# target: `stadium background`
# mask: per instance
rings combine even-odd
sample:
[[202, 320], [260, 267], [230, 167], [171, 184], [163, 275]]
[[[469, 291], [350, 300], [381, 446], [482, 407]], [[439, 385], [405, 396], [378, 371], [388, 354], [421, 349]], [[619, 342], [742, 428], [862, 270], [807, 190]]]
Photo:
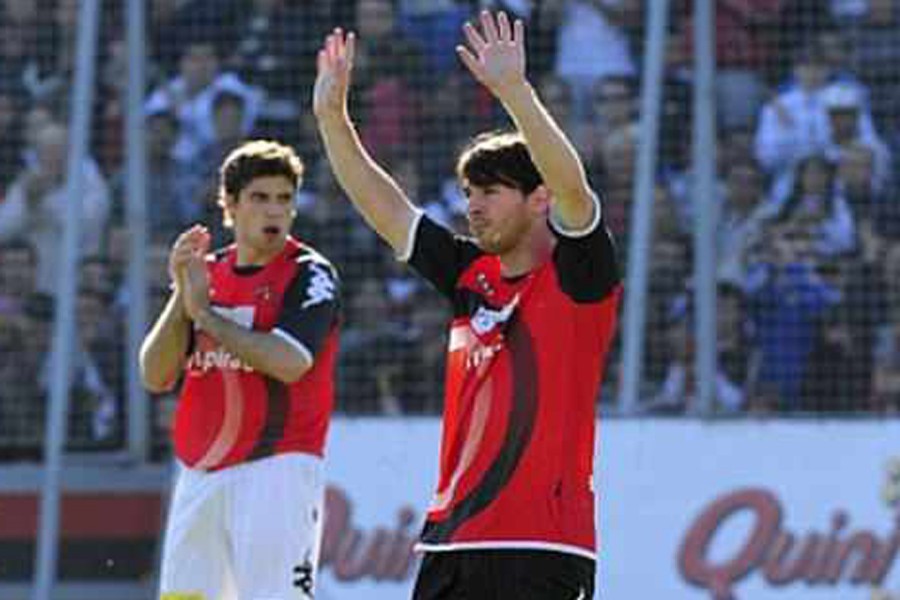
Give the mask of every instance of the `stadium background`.
[[[345, 312], [335, 436], [335, 494], [349, 493], [371, 529], [417, 518], [432, 482], [448, 311], [437, 296], [391, 257], [343, 198], [322, 155], [309, 109], [316, 51], [325, 33], [337, 24], [357, 30], [360, 40], [351, 109], [367, 146], [426, 211], [465, 232], [465, 206], [451, 172], [457, 148], [474, 132], [507, 125], [501, 110], [459, 65], [453, 51], [461, 24], [480, 7], [503, 8], [526, 20], [529, 76], [555, 117], [579, 147], [590, 178], [603, 193], [606, 221], [618, 240], [627, 279], [625, 316], [596, 411], [604, 420], [598, 481], [613, 514], [640, 501], [671, 523], [690, 522], [745, 462], [747, 478], [734, 486], [770, 486], [786, 505], [833, 497], [822, 515], [805, 512], [799, 529], [838, 532], [829, 511], [839, 506], [881, 533], [891, 528], [897, 471], [890, 461], [900, 405], [900, 171], [900, 2], [893, 0], [376, 0], [151, 0], [144, 5], [144, 62], [128, 45], [127, 12], [137, 1], [3, 0], [0, 4], [0, 480], [0, 598], [26, 598], [37, 571], [39, 513], [63, 487], [63, 518], [46, 539], [60, 542], [56, 598], [150, 598], [160, 515], [171, 463], [166, 431], [175, 398], [148, 398], [135, 386], [133, 340], [166, 299], [166, 253], [175, 234], [190, 223], [203, 222], [225, 241], [215, 197], [215, 169], [229, 148], [249, 137], [275, 137], [296, 146], [307, 166], [295, 233], [333, 259], [343, 276]], [[675, 570], [675, 554], [638, 568], [612, 532], [607, 546], [612, 580], [637, 581], [646, 569]], [[66, 173], [81, 173], [79, 253], [66, 253]], [[68, 398], [64, 459], [53, 470], [53, 389]], [[816, 598], [863, 597], [886, 582], [862, 578], [852, 588], [818, 585]], [[683, 588], [654, 590], [671, 598], [718, 597], [686, 570], [678, 579]], [[756, 598], [807, 598], [768, 571]], [[101, 8], [93, 53], [80, 56], [77, 45], [92, 4]], [[329, 566], [328, 598], [377, 597], [372, 590], [341, 591], [341, 570]], [[404, 482], [395, 504], [366, 512], [391, 477]], [[656, 487], [693, 489], [683, 504], [653, 505]], [[693, 50], [714, 47], [715, 79], [709, 89]], [[139, 115], [145, 141], [138, 150], [127, 132], [129, 107]], [[79, 57], [88, 56], [91, 96], [78, 96]], [[705, 5], [715, 7], [714, 28], [696, 27], [694, 13]], [[707, 461], [734, 439], [734, 463]], [[660, 454], [692, 475], [657, 472]], [[53, 381], [62, 372], [52, 356], [67, 356], [68, 385]], [[714, 126], [714, 140], [704, 139], [695, 113]], [[84, 134], [86, 153], [79, 159], [73, 134]], [[145, 80], [137, 94], [127, 94], [136, 72]], [[376, 452], [359, 438], [391, 447]], [[408, 520], [394, 515], [408, 503]]]

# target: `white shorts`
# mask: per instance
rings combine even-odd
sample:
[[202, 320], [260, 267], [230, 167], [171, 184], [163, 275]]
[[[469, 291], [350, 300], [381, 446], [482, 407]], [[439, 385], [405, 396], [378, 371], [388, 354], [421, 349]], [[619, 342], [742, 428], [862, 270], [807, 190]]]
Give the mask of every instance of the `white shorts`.
[[201, 600], [308, 600], [313, 598], [314, 579], [317, 569], [323, 517], [324, 481], [322, 459], [310, 455], [293, 453], [275, 456], [213, 472], [196, 471], [180, 465], [167, 520], [162, 559], [160, 593], [162, 598]]

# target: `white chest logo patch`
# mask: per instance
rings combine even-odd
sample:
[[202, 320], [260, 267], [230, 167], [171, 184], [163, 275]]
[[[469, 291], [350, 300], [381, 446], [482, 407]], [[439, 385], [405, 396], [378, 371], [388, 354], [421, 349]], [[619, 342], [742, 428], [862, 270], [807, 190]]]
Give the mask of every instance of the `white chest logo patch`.
[[500, 309], [495, 310], [480, 306], [471, 319], [471, 325], [476, 334], [483, 335], [488, 332], [499, 324], [504, 323], [509, 319], [517, 306], [520, 298], [518, 293], [510, 302]]
[[306, 298], [300, 307], [304, 309], [321, 303], [333, 300], [335, 296], [335, 283], [328, 269], [320, 264], [314, 263], [310, 263], [309, 268], [313, 274], [309, 281], [306, 291]]

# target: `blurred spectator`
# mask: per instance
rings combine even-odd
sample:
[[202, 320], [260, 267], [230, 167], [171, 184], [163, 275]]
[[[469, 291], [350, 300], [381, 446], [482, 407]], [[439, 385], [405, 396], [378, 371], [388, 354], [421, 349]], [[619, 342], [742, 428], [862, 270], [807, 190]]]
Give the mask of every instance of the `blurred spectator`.
[[[36, 164], [25, 169], [12, 186], [6, 199], [0, 206], [0, 240], [24, 236], [36, 248], [38, 255], [38, 286], [42, 291], [53, 292], [58, 280], [58, 266], [60, 262], [67, 201], [64, 185], [68, 136], [65, 128], [56, 124], [45, 126], [38, 134], [36, 153]], [[102, 239], [110, 205], [108, 186], [93, 161], [88, 158], [82, 166], [84, 181], [83, 193], [80, 199], [82, 220], [81, 249], [83, 253], [97, 253]]]
[[[578, 121], [574, 121], [574, 109], [571, 91], [567, 90], [569, 108], [566, 122], [572, 123], [567, 131], [572, 139], [579, 145], [589, 171], [602, 172], [602, 149], [606, 138], [614, 132], [630, 125], [634, 126], [637, 122], [637, 108], [633, 82], [627, 77], [607, 77], [597, 82], [591, 93], [591, 109], [589, 119], [585, 121], [583, 127], [578, 127]], [[560, 84], [564, 84], [565, 80], [559, 78]], [[542, 89], [541, 97], [547, 99]]]
[[[771, 27], [776, 23], [782, 0], [721, 0], [715, 3], [716, 113], [721, 125], [727, 128], [748, 126], [752, 124], [763, 102], [766, 91], [765, 80], [765, 69], [773, 59]], [[686, 39], [684, 45], [685, 59], [693, 60], [693, 24], [694, 2], [686, 2], [684, 12], [679, 16], [684, 20], [683, 29]]]
[[828, 73], [824, 58], [815, 46], [805, 47], [795, 58], [793, 68], [796, 85], [781, 93], [764, 106], [760, 115], [755, 140], [756, 158], [767, 171], [773, 174], [779, 174], [791, 168], [803, 157], [823, 148], [828, 139], [824, 119], [825, 112], [822, 100], [822, 92], [826, 84]]
[[38, 69], [36, 64], [37, 54], [51, 46], [50, 30], [43, 15], [48, 15], [50, 7], [46, 1], [34, 0], [3, 0], [0, 15], [0, 77], [3, 87], [22, 97], [31, 96], [31, 83]]
[[366, 147], [374, 156], [381, 158], [387, 154], [419, 143], [420, 104], [419, 90], [423, 88], [425, 69], [421, 47], [399, 28], [393, 0], [356, 0], [356, 24], [359, 37], [356, 49], [356, 85], [362, 112], [360, 135]]
[[427, 150], [420, 145], [414, 147], [423, 157], [423, 174], [424, 193], [431, 197], [441, 194], [449, 179], [453, 180], [452, 185], [456, 185], [455, 174], [448, 171], [448, 165], [455, 164], [458, 152], [473, 133], [490, 127], [492, 105], [490, 99], [486, 99], [469, 74], [461, 66], [448, 73], [430, 89], [424, 90], [421, 124], [422, 129], [420, 139], [428, 141]]
[[298, 200], [298, 217], [294, 222], [293, 235], [299, 239], [308, 241], [334, 261], [338, 268], [348, 297], [353, 297], [356, 287], [366, 278], [375, 274], [378, 262], [372, 259], [380, 253], [381, 243], [379, 239], [363, 221], [343, 194], [334, 177], [328, 161], [320, 161], [311, 175], [310, 189], [302, 190]]
[[[294, 2], [290, 0], [219, 0], [220, 10], [229, 17], [229, 30], [222, 35], [227, 39], [228, 50], [224, 55], [224, 65], [238, 73], [241, 79], [264, 90], [267, 98], [263, 113], [272, 100], [288, 100], [293, 103], [310, 96], [315, 73], [315, 57], [321, 41], [327, 30], [330, 19], [330, 2]], [[293, 107], [294, 116], [305, 107]]]
[[583, 118], [587, 112], [591, 91], [599, 80], [612, 76], [635, 77], [636, 69], [625, 27], [624, 0], [563, 0], [562, 17], [557, 33], [557, 52], [554, 72], [569, 82], [573, 91], [577, 115]]
[[36, 460], [40, 455], [40, 449], [43, 432], [43, 410], [40, 393], [34, 373], [22, 359], [10, 360], [12, 356], [21, 357], [23, 352], [22, 343], [27, 333], [24, 321], [0, 316], [0, 368], [0, 461], [15, 460]]
[[185, 47], [199, 38], [208, 40], [222, 37], [227, 28], [227, 12], [223, 10], [223, 0], [151, 0], [148, 12], [148, 30], [154, 60], [168, 73], [176, 71]]
[[827, 113], [827, 140], [824, 150], [827, 156], [834, 161], [840, 161], [843, 153], [857, 145], [861, 145], [871, 150], [874, 159], [872, 173], [871, 188], [877, 193], [885, 189], [890, 180], [891, 157], [889, 151], [875, 129], [871, 116], [865, 108], [862, 93], [859, 87], [849, 83], [838, 82], [830, 85], [823, 91], [823, 103]]
[[649, 385], [655, 386], [665, 378], [667, 365], [672, 357], [673, 348], [666, 343], [673, 326], [678, 320], [684, 317], [687, 310], [685, 292], [688, 276], [692, 270], [692, 256], [690, 239], [682, 235], [657, 235], [651, 248], [648, 281], [648, 297], [646, 328], [646, 380]]
[[822, 257], [836, 256], [854, 250], [856, 242], [855, 224], [851, 210], [836, 180], [836, 166], [823, 156], [814, 155], [804, 159], [798, 164], [791, 193], [781, 205], [773, 223], [783, 231], [791, 230], [808, 240], [813, 254]]
[[389, 298], [379, 278], [369, 277], [360, 284], [348, 307], [348, 325], [341, 336], [341, 386], [342, 410], [353, 413], [402, 414], [409, 395], [407, 369], [414, 369], [416, 352], [415, 339], [408, 328], [391, 318]]
[[801, 399], [807, 410], [838, 412], [870, 410], [873, 389], [875, 350], [877, 333], [886, 321], [888, 294], [880, 266], [885, 257], [886, 246], [869, 221], [865, 221], [860, 229], [862, 251], [855, 257], [819, 270], [831, 279], [833, 285], [842, 289], [842, 300], [840, 304], [824, 314], [818, 333]]
[[719, 217], [717, 238], [718, 276], [745, 285], [748, 256], [752, 249], [768, 242], [763, 235], [766, 223], [775, 216], [775, 208], [766, 202], [765, 187], [765, 177], [758, 165], [751, 159], [733, 161], [727, 168], [725, 175], [725, 194]]
[[0, 319], [4, 316], [14, 317], [23, 313], [25, 308], [24, 304], [28, 297], [36, 291], [37, 285], [36, 279], [38, 262], [37, 252], [33, 246], [23, 238], [14, 238], [0, 244]]
[[810, 240], [796, 232], [772, 235], [760, 262], [752, 266], [747, 285], [758, 346], [761, 354], [758, 386], [750, 403], [757, 409], [797, 410], [801, 408], [801, 390], [808, 371], [809, 356], [813, 349], [819, 319], [829, 309], [837, 305], [841, 299], [841, 291], [820, 275], [814, 263], [810, 261]]
[[854, 214], [858, 217], [868, 216], [876, 212], [879, 203], [888, 201], [885, 197], [885, 193], [876, 191], [874, 183], [874, 152], [869, 148], [861, 144], [853, 143], [845, 148], [840, 157], [837, 174], [838, 182]]
[[166, 83], [152, 93], [144, 108], [149, 115], [170, 110], [177, 115], [179, 122], [179, 136], [174, 149], [174, 155], [177, 160], [189, 165], [215, 141], [215, 126], [213, 112], [214, 101], [220, 93], [227, 91], [245, 98], [242, 128], [244, 134], [251, 133], [258, 114], [262, 97], [259, 90], [242, 82], [235, 73], [221, 72], [217, 46], [213, 43], [197, 39], [187, 44], [179, 61], [179, 75]]
[[[24, 318], [20, 322], [20, 336], [16, 341], [17, 352], [15, 361], [0, 360], [0, 364], [14, 365], [19, 374], [7, 370], [6, 376], [11, 384], [10, 388], [0, 387], [0, 394], [4, 399], [4, 413], [5, 423], [0, 440], [7, 440], [10, 446], [7, 450], [15, 458], [25, 458], [36, 459], [40, 457], [46, 418], [47, 386], [49, 379], [49, 359], [52, 342], [54, 311], [54, 301], [50, 295], [38, 292], [29, 296], [24, 304], [25, 310]], [[7, 395], [8, 391], [16, 391]]]
[[547, 109], [567, 135], [577, 143], [582, 142], [583, 134], [583, 128], [580, 121], [575, 118], [572, 91], [567, 81], [554, 74], [550, 73], [540, 78], [537, 83], [537, 92]]
[[36, 149], [40, 132], [48, 126], [57, 124], [58, 120], [51, 108], [43, 104], [38, 103], [29, 105], [23, 116], [23, 124], [22, 139], [24, 143], [20, 149], [22, 153], [21, 162], [27, 167], [32, 167], [36, 165], [37, 159], [37, 153]]
[[778, 18], [773, 23], [775, 35], [773, 41], [773, 47], [778, 49], [780, 56], [773, 64], [772, 81], [778, 81], [784, 80], [787, 73], [780, 71], [790, 65], [790, 61], [800, 50], [813, 44], [820, 32], [834, 27], [828, 4], [829, 0], [781, 0]]
[[[101, 296], [108, 298], [112, 297], [116, 290], [119, 282], [114, 278], [112, 266], [109, 260], [104, 255], [92, 255], [82, 259], [80, 267], [79, 282], [79, 286], [83, 291], [95, 293]], [[147, 280], [151, 280], [149, 276]]]
[[121, 419], [123, 407], [122, 401], [124, 392], [124, 332], [121, 322], [111, 310], [110, 296], [99, 290], [83, 287], [78, 291], [77, 306], [78, 344], [74, 356], [72, 376], [72, 402], [69, 435], [73, 445], [87, 447], [108, 446], [122, 441]]
[[[198, 220], [203, 210], [199, 194], [204, 173], [201, 169], [189, 166], [175, 159], [174, 150], [178, 135], [179, 122], [173, 112], [164, 110], [147, 115], [145, 122], [146, 133], [147, 183], [146, 199], [148, 203], [146, 212], [151, 239], [170, 240], [187, 225]], [[126, 171], [121, 171], [114, 186], [118, 197], [124, 198], [127, 191]]]
[[425, 287], [419, 287], [410, 299], [410, 303], [413, 307], [411, 314], [410, 333], [414, 341], [416, 361], [415, 366], [406, 370], [408, 381], [408, 398], [405, 404], [406, 412], [433, 414], [441, 414], [442, 406], [445, 361], [447, 346], [447, 324], [450, 316], [446, 301], [432, 290]]
[[399, 29], [422, 48], [429, 81], [437, 80], [456, 66], [457, 58], [454, 50], [459, 41], [459, 34], [463, 24], [470, 15], [469, 11], [452, 0], [397, 0]]
[[[729, 283], [720, 283], [717, 292], [717, 348], [718, 352], [713, 411], [718, 413], [733, 414], [746, 408], [748, 390], [753, 386], [752, 376], [754, 360], [748, 336], [750, 327], [745, 311], [745, 299], [741, 288]], [[696, 344], [694, 338], [692, 309], [688, 303], [685, 314], [673, 324], [668, 336], [672, 357], [666, 371], [665, 379], [657, 395], [644, 408], [649, 411], [679, 412], [684, 411], [694, 414], [698, 413], [696, 380], [694, 376]]]

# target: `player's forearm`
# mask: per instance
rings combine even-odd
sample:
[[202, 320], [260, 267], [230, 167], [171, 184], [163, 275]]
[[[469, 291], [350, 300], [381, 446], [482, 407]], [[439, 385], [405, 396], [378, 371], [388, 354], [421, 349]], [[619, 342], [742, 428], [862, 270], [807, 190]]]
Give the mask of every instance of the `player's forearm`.
[[225, 348], [254, 369], [285, 383], [295, 383], [312, 365], [312, 357], [298, 345], [295, 345], [274, 333], [255, 331], [244, 328], [221, 316], [208, 308], [200, 313], [196, 321], [197, 326], [215, 339]]
[[337, 180], [355, 206], [374, 230], [398, 252], [405, 248], [410, 227], [415, 216], [414, 208], [396, 182], [372, 159], [363, 146], [356, 131], [348, 117], [335, 115], [319, 118], [318, 125], [331, 166]]
[[540, 101], [531, 86], [526, 81], [501, 91], [500, 99], [526, 141], [533, 160], [554, 198], [554, 210], [564, 226], [570, 229], [581, 229], [589, 225], [593, 216], [593, 194], [588, 185], [583, 165], [574, 147]]
[[191, 323], [184, 312], [179, 293], [175, 291], [141, 346], [139, 360], [142, 379], [147, 390], [157, 393], [168, 391], [174, 385], [183, 366], [188, 345]]

